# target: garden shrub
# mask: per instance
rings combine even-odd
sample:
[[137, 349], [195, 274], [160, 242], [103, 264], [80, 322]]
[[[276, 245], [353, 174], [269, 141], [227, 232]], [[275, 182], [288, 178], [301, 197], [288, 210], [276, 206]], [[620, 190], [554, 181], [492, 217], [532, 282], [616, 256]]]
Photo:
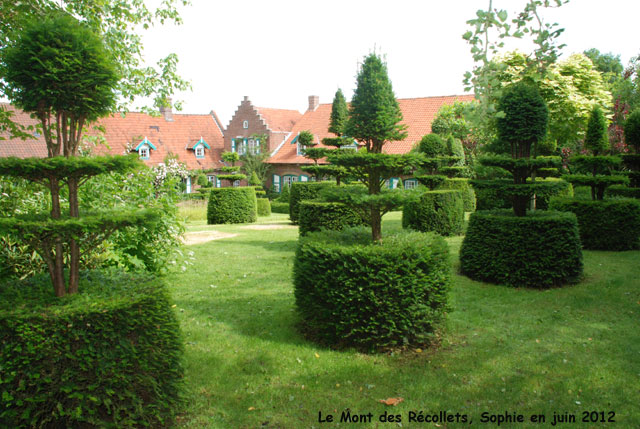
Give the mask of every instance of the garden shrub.
[[369, 230], [362, 228], [316, 232], [300, 238], [294, 262], [294, 293], [303, 331], [317, 341], [337, 347], [352, 347], [367, 351], [429, 343], [438, 324], [443, 320], [447, 306], [447, 295], [450, 283], [450, 268], [447, 245], [443, 238], [431, 233], [409, 232], [384, 237], [381, 243], [372, 243]]
[[[507, 196], [498, 188], [487, 186], [483, 186], [482, 182], [478, 181], [473, 184], [476, 197], [477, 210], [490, 210], [508, 208], [512, 205], [511, 199]], [[536, 192], [536, 209], [543, 210], [547, 210], [549, 205], [550, 198], [554, 196], [572, 197], [574, 194], [574, 188], [570, 183], [558, 178], [549, 178], [541, 179], [537, 178], [535, 183], [552, 183], [557, 184], [557, 187], [549, 188], [540, 187]]]
[[276, 213], [289, 214], [290, 210], [289, 203], [277, 201], [275, 201], [277, 200], [271, 201], [271, 211], [272, 213]]
[[298, 211], [300, 201], [307, 200], [316, 199], [322, 190], [329, 187], [336, 186], [334, 182], [295, 182], [291, 185], [289, 202], [290, 206], [290, 219], [294, 224], [298, 224], [299, 215]]
[[213, 224], [240, 223], [249, 223], [257, 221], [257, 201], [254, 187], [229, 187], [225, 188], [216, 188], [212, 189], [210, 194], [207, 211], [207, 224]]
[[473, 188], [469, 183], [469, 179], [463, 178], [447, 178], [444, 182], [439, 188], [442, 189], [451, 189], [460, 191], [463, 199], [464, 211], [467, 212], [472, 212], [476, 210], [476, 195]]
[[573, 188], [572, 184], [561, 179], [557, 178], [546, 178], [543, 180], [537, 179], [536, 182], [553, 182], [561, 185], [560, 189], [549, 189], [541, 188], [536, 193], [536, 209], [541, 210], [548, 210], [551, 197], [573, 197]]
[[531, 211], [524, 217], [516, 217], [511, 210], [478, 211], [472, 214], [460, 251], [461, 272], [474, 280], [520, 287], [546, 288], [579, 281], [583, 266], [578, 224], [574, 214], [550, 211]]
[[560, 211], [573, 212], [577, 217], [581, 242], [585, 249], [596, 250], [628, 250], [640, 248], [640, 201], [633, 199], [616, 199], [596, 201], [590, 200], [577, 200], [562, 198], [552, 198], [550, 205], [551, 209]]
[[640, 199], [640, 188], [634, 187], [629, 187], [622, 185], [612, 185], [606, 189], [605, 194], [608, 197], [620, 197], [633, 198]]
[[147, 275], [131, 275], [115, 272], [94, 271], [82, 273], [79, 293], [64, 299], [55, 298], [48, 277], [38, 276], [22, 282], [16, 280], [0, 284], [0, 397], [0, 427], [22, 428], [41, 427], [69, 428], [76, 427], [165, 427], [170, 425], [178, 410], [183, 372], [181, 362], [183, 349], [177, 320], [171, 308], [165, 285], [160, 281]]
[[257, 215], [260, 216], [270, 216], [271, 214], [271, 206], [269, 201], [268, 198], [257, 198]]
[[322, 229], [339, 230], [364, 224], [361, 216], [352, 209], [341, 203], [312, 201], [306, 200], [300, 202], [299, 207], [299, 232], [301, 236], [305, 235], [310, 232], [317, 231]]
[[447, 143], [440, 135], [436, 134], [429, 134], [424, 136], [423, 136], [418, 145], [418, 151], [424, 154], [428, 157], [436, 157], [446, 155], [448, 154], [448, 148]]
[[409, 200], [405, 203], [403, 208], [402, 225], [405, 228], [411, 228], [422, 232], [433, 231], [446, 236], [462, 234], [464, 222], [464, 215], [463, 200], [461, 192], [457, 190], [437, 190], [424, 192], [414, 199]]

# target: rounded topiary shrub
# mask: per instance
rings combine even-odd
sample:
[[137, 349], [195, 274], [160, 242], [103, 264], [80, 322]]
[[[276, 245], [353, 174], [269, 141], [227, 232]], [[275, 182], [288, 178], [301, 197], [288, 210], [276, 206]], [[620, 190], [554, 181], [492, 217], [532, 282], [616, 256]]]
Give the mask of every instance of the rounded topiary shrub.
[[448, 189], [459, 190], [462, 194], [464, 209], [465, 212], [472, 212], [476, 210], [476, 196], [473, 187], [469, 184], [469, 179], [465, 178], [447, 178], [444, 182], [440, 187], [442, 189]]
[[552, 209], [560, 211], [572, 212], [577, 216], [581, 242], [585, 249], [598, 250], [628, 250], [640, 248], [640, 201], [633, 199], [615, 199], [598, 201], [588, 200], [578, 200], [562, 198], [552, 198], [550, 204]]
[[360, 350], [370, 351], [402, 346], [425, 344], [429, 342], [438, 324], [444, 317], [450, 280], [450, 265], [448, 259], [448, 246], [442, 237], [431, 233], [409, 232], [384, 237], [381, 243], [372, 244], [370, 231], [364, 228], [351, 228], [340, 231], [325, 231], [312, 233], [300, 238], [294, 261], [294, 292], [303, 332], [315, 341], [336, 347], [354, 347]]
[[270, 202], [271, 210], [272, 213], [274, 213], [289, 214], [290, 210], [289, 203], [282, 202], [274, 200]]
[[183, 371], [181, 364], [183, 350], [179, 326], [163, 283], [148, 276], [135, 276], [113, 272], [82, 273], [78, 294], [61, 299], [54, 296], [48, 277], [36, 277], [26, 281], [0, 283], [0, 427], [49, 427], [54, 428], [93, 427], [165, 427], [170, 425], [178, 410]]
[[456, 190], [437, 190], [424, 192], [414, 199], [407, 201], [403, 206], [402, 224], [404, 228], [411, 228], [422, 232], [433, 231], [446, 236], [462, 234], [464, 222], [464, 215], [463, 200], [461, 192]]
[[305, 200], [300, 202], [299, 207], [299, 231], [300, 235], [305, 235], [310, 232], [317, 231], [322, 229], [339, 230], [364, 224], [362, 218], [352, 209], [342, 203], [328, 202], [322, 202]]
[[291, 186], [289, 199], [290, 209], [289, 213], [291, 222], [297, 225], [299, 216], [298, 210], [300, 201], [316, 199], [322, 190], [337, 185], [333, 182], [294, 182]]
[[257, 215], [260, 216], [270, 216], [271, 214], [271, 206], [270, 202], [268, 198], [257, 198]]
[[240, 223], [249, 223], [257, 221], [257, 201], [254, 187], [230, 187], [226, 188], [218, 188], [212, 189], [209, 198], [207, 213], [207, 224], [213, 224]]
[[472, 214], [460, 251], [461, 272], [474, 280], [520, 287], [548, 288], [578, 281], [581, 276], [583, 267], [581, 246], [576, 217], [571, 213], [548, 211], [529, 212], [526, 217], [516, 217], [511, 210], [496, 210], [492, 211], [479, 211]]

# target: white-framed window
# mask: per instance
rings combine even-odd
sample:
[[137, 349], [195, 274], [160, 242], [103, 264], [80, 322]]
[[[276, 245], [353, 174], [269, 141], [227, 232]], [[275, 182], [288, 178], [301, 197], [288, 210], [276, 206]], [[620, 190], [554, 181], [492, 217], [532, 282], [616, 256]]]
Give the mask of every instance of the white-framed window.
[[298, 156], [302, 156], [304, 155], [303, 151], [307, 148], [305, 146], [300, 144], [301, 143], [297, 143], [297, 154]]
[[216, 176], [214, 175], [207, 175], [207, 179], [209, 183], [212, 183], [212, 187], [216, 187]]
[[248, 120], [244, 120], [246, 121], [243, 121], [243, 127], [244, 129], [248, 129], [249, 125], [249, 124]]
[[272, 178], [272, 184], [275, 191], [279, 193], [281, 191], [280, 186], [280, 176], [274, 174]]
[[205, 155], [204, 148], [205, 150], [204, 146], [200, 145], [195, 148], [195, 154], [197, 158], [204, 158]]
[[149, 159], [150, 155], [149, 147], [145, 145], [143, 146], [141, 146], [138, 151], [140, 159]]
[[404, 189], [412, 189], [416, 188], [417, 184], [417, 180], [415, 179], [408, 179], [404, 180]]
[[396, 189], [398, 185], [399, 181], [399, 178], [391, 178], [385, 181], [385, 182], [388, 188], [391, 189]]
[[301, 175], [300, 174], [299, 179], [301, 182], [305, 182], [309, 180], [309, 177], [306, 175]]
[[235, 180], [233, 183], [233, 187], [239, 187], [240, 185], [240, 180]]
[[298, 176], [292, 175], [285, 175], [283, 176], [282, 177], [283, 185], [288, 186], [290, 187], [292, 183], [298, 181]]
[[244, 155], [247, 153], [248, 143], [247, 139], [241, 138], [243, 137], [239, 137], [235, 139], [232, 139], [232, 152], [236, 152], [240, 155]]
[[186, 179], [186, 193], [189, 194], [191, 193], [191, 177], [188, 176]]
[[260, 152], [259, 140], [252, 139], [248, 139], [248, 153], [253, 154], [251, 155], [259, 154]]

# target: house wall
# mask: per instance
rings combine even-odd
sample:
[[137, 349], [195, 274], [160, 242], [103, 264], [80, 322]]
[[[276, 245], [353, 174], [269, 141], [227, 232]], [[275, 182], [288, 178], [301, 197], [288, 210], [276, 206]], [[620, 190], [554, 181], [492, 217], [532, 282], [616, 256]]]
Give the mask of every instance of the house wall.
[[[282, 136], [278, 139], [279, 135], [272, 136], [266, 125], [252, 105], [250, 101], [245, 97], [230, 122], [224, 133], [224, 151], [232, 151], [232, 145], [231, 140], [238, 137], [247, 138], [255, 134], [267, 134], [269, 137], [269, 150], [273, 150], [282, 140]], [[244, 121], [248, 121], [248, 129], [243, 127]], [[276, 144], [274, 140], [278, 141]]]

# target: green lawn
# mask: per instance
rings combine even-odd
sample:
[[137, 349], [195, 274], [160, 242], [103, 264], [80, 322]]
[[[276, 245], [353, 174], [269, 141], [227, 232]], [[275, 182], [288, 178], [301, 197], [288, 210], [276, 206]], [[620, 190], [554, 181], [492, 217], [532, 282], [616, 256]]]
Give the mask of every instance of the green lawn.
[[[277, 214], [259, 220], [258, 226], [278, 229], [248, 229], [246, 225], [207, 226], [202, 220], [188, 223], [188, 231], [216, 230], [237, 236], [183, 248], [192, 253], [189, 265], [178, 267], [168, 278], [186, 343], [186, 410], [179, 420], [179, 427], [216, 428], [325, 428], [333, 424], [319, 422], [319, 415], [334, 414], [337, 422], [345, 409], [357, 414], [372, 413], [371, 423], [339, 425], [358, 427], [437, 427], [432, 423], [409, 423], [409, 413], [467, 415], [473, 426], [497, 427], [496, 423], [481, 423], [482, 414], [523, 414], [525, 423], [503, 424], [499, 427], [550, 427], [554, 413], [575, 415], [576, 423], [557, 425], [574, 428], [613, 426], [623, 428], [640, 428], [640, 252], [585, 252], [585, 280], [578, 285], [544, 291], [517, 289], [480, 283], [455, 274], [450, 297], [452, 308], [439, 346], [430, 350], [380, 355], [368, 355], [347, 351], [335, 351], [312, 344], [298, 334], [291, 278], [292, 265], [298, 230], [287, 222], [288, 215]], [[582, 423], [583, 411], [604, 413], [605, 420], [615, 413], [615, 424]], [[383, 231], [400, 230], [400, 213], [385, 215]], [[449, 238], [454, 272], [458, 269], [457, 255], [462, 237]], [[379, 416], [387, 413], [401, 416], [402, 423], [379, 423]], [[531, 414], [545, 414], [546, 425], [528, 422]], [[402, 397], [399, 406], [386, 406], [377, 400]], [[439, 427], [461, 427], [469, 424], [441, 423]]]

